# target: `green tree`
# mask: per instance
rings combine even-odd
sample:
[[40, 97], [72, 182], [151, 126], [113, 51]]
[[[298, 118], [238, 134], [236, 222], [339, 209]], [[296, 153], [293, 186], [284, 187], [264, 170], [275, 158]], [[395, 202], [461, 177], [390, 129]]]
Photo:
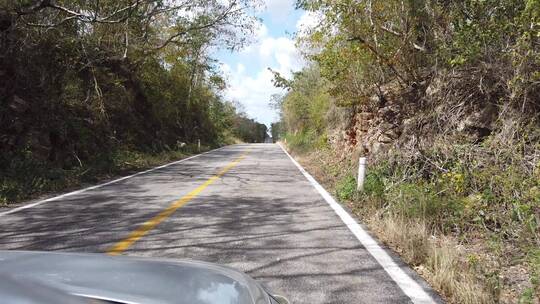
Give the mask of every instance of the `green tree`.
[[275, 122], [271, 124], [271, 134], [273, 142], [276, 142], [280, 140], [283, 135], [282, 124], [281, 122]]
[[[326, 138], [327, 122], [326, 117], [331, 101], [330, 95], [328, 93], [329, 88], [328, 83], [321, 75], [317, 63], [307, 67], [300, 72], [294, 74], [292, 79], [287, 81], [289, 84], [289, 91], [280, 97], [274, 96], [273, 107], [279, 107], [281, 117], [281, 121], [275, 131], [272, 124], [272, 132], [274, 138], [274, 132], [280, 132], [296, 137], [301, 143], [301, 145], [312, 145], [325, 144]], [[277, 77], [283, 78], [279, 74]], [[279, 138], [278, 133], [276, 138]]]
[[249, 43], [253, 29], [259, 20], [250, 16], [250, 11], [261, 3], [257, 0], [212, 1], [194, 0], [161, 1], [157, 0], [99, 0], [88, 1], [54, 0], [0, 0], [0, 144], [0, 202], [6, 196], [15, 197], [23, 184], [32, 190], [32, 183], [45, 184], [80, 169], [88, 176], [112, 170], [117, 163], [118, 156], [127, 153], [156, 153], [175, 149], [179, 142], [193, 143], [198, 139], [209, 145], [231, 142], [238, 113], [234, 106], [223, 99], [223, 91], [227, 85], [219, 74], [215, 60], [209, 55], [211, 49], [224, 48], [235, 50]]

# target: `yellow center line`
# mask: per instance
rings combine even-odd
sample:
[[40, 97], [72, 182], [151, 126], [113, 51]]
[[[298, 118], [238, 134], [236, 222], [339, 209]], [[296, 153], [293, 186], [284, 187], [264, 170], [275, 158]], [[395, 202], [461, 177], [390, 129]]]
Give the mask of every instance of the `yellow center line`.
[[116, 255], [120, 254], [129, 248], [129, 247], [170, 216], [178, 209], [184, 206], [194, 198], [207, 187], [212, 184], [227, 172], [238, 164], [246, 156], [249, 151], [246, 151], [240, 156], [227, 165], [215, 175], [211, 177], [202, 184], [178, 200], [174, 202], [168, 207], [153, 218], [145, 222], [141, 225], [126, 238], [120, 241], [106, 251], [108, 255]]

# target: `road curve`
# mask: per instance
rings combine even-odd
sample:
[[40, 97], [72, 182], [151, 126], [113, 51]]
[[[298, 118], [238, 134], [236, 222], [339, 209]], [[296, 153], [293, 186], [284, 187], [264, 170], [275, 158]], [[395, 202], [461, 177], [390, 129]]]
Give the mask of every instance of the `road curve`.
[[[222, 264], [242, 270], [275, 292], [286, 296], [294, 303], [412, 303], [411, 298], [404, 293], [402, 284], [387, 272], [368, 251], [280, 147], [274, 144], [230, 145], [199, 156], [126, 179], [6, 213], [0, 213], [0, 249], [43, 250], [110, 253], [139, 256], [193, 259]], [[429, 294], [433, 303], [441, 302], [436, 294], [395, 256], [388, 253], [400, 269], [421, 286], [419, 292]]]

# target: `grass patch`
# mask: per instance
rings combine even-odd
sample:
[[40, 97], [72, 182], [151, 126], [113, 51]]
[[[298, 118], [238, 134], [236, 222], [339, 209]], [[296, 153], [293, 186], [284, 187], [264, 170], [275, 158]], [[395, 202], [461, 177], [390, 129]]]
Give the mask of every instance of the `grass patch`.
[[[350, 160], [358, 158], [331, 149], [301, 154], [305, 165], [327, 187], [375, 232], [378, 237], [397, 252], [441, 293], [449, 303], [535, 303], [540, 297], [540, 225], [540, 163], [530, 166], [532, 158], [525, 156], [523, 145], [506, 143], [495, 145], [489, 140], [481, 145], [448, 145], [449, 140], [441, 139], [419, 153], [409, 154], [404, 151], [397, 151], [384, 156], [383, 160], [372, 159], [364, 185], [364, 193], [356, 194], [356, 180], [350, 172], [356, 172], [356, 164]], [[537, 155], [540, 150], [537, 146], [530, 154]], [[317, 158], [310, 162], [310, 154]]]
[[[183, 147], [154, 153], [131, 150], [126, 148], [117, 150], [110, 154], [96, 157], [90, 162], [69, 168], [59, 168], [48, 162], [41, 162], [29, 157], [12, 160], [0, 174], [0, 207], [32, 198], [45, 193], [56, 192], [81, 186], [86, 183], [93, 183], [119, 175], [141, 170], [184, 158], [195, 153], [197, 149], [196, 145], [189, 145]], [[206, 147], [200, 147], [204, 151], [211, 149]]]
[[374, 228], [381, 240], [392, 247], [408, 264], [412, 266], [422, 275], [428, 278], [433, 287], [449, 297], [450, 302], [457, 303], [471, 303], [484, 304], [493, 303], [494, 299], [469, 269], [469, 264], [461, 259], [459, 251], [453, 243], [447, 239], [441, 240], [435, 239], [425, 223], [414, 222], [395, 216], [376, 216], [369, 219], [369, 225]]
[[532, 286], [525, 292], [525, 296], [530, 293], [532, 293], [532, 297], [540, 298], [540, 248], [535, 248], [531, 249], [528, 255], [528, 263], [531, 270], [530, 282]]
[[295, 134], [289, 133], [284, 136], [285, 142], [288, 148], [294, 152], [305, 153], [311, 150], [315, 149], [319, 149], [319, 150], [328, 148], [328, 139], [326, 134], [319, 134], [312, 130], [301, 132]]

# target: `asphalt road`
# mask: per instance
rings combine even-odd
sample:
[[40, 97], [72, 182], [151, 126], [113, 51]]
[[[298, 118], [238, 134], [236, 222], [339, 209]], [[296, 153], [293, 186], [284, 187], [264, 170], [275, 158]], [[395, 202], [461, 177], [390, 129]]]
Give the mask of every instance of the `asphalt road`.
[[[275, 292], [286, 296], [294, 303], [412, 303], [411, 299], [403, 292], [403, 282], [391, 276], [386, 268], [377, 261], [277, 144], [254, 144], [228, 146], [175, 164], [100, 187], [88, 190], [6, 214], [0, 213], [0, 249], [43, 250], [109, 253], [139, 256], [194, 259], [227, 265], [245, 272]], [[436, 296], [406, 265], [390, 253], [399, 268], [422, 287], [420, 291], [431, 295], [439, 302]]]

